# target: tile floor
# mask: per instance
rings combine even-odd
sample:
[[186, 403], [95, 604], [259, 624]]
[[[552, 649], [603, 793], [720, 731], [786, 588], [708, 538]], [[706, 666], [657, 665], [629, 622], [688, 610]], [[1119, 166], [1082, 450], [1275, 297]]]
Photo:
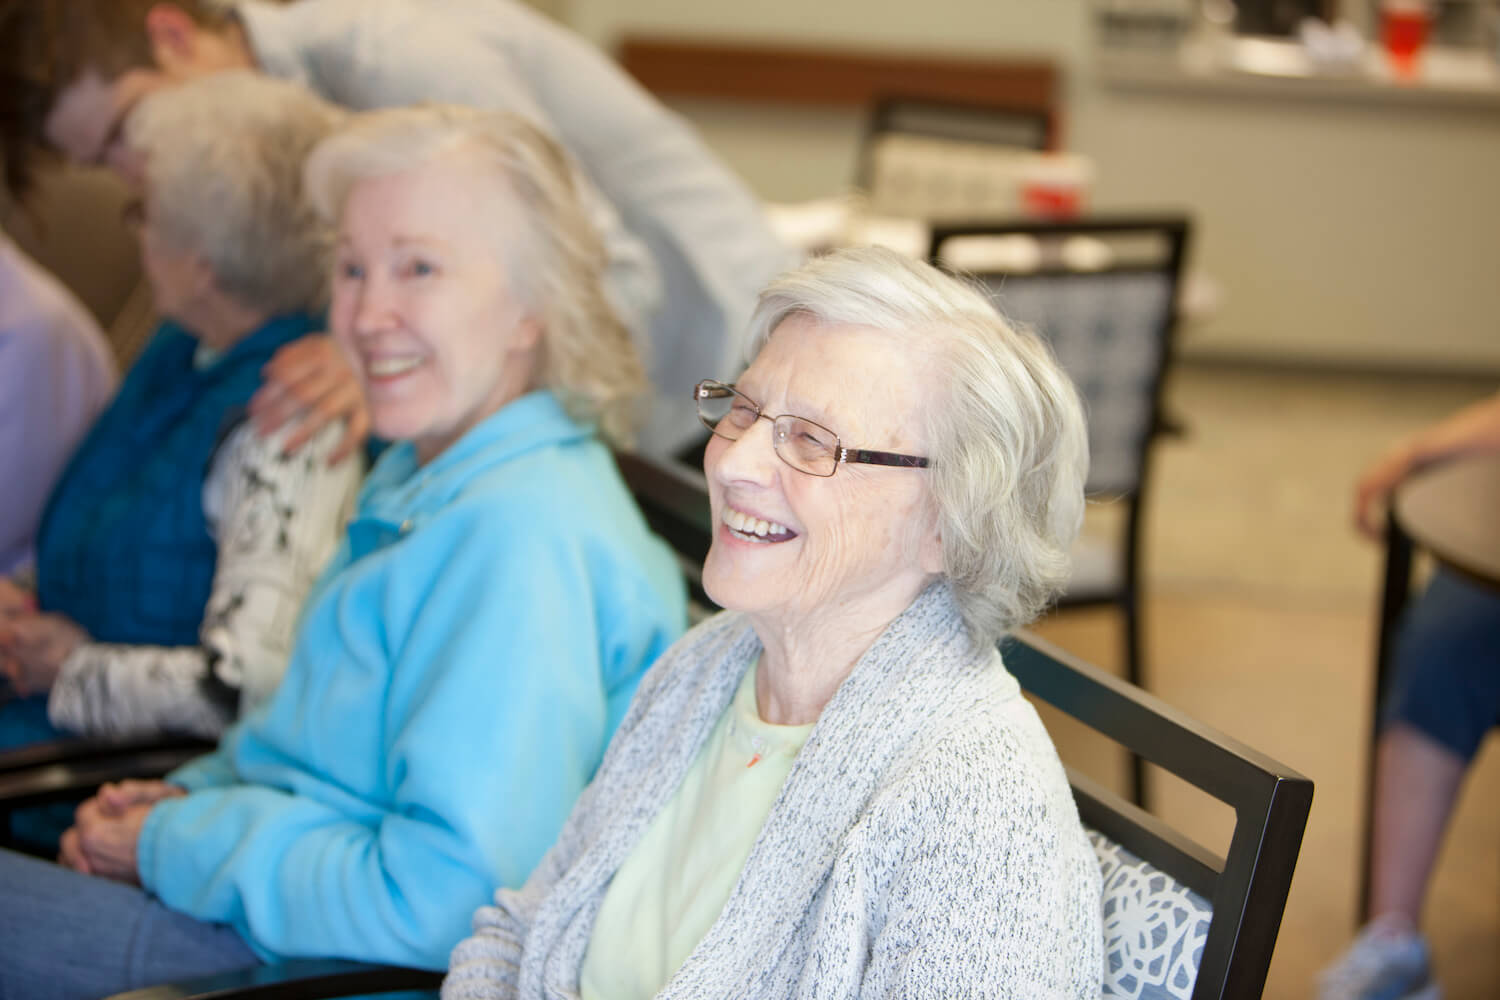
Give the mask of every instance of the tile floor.
[[[1345, 946], [1355, 927], [1355, 898], [1380, 554], [1348, 525], [1351, 488], [1358, 474], [1389, 442], [1494, 389], [1492, 383], [1250, 372], [1197, 367], [1177, 372], [1168, 391], [1170, 413], [1187, 425], [1188, 434], [1160, 444], [1146, 528], [1147, 642], [1151, 690], [1180, 708], [1286, 763], [1316, 781], [1315, 800], [1265, 993], [1274, 998], [1311, 998], [1315, 973]], [[1438, 867], [1425, 914], [1438, 972], [1449, 1000], [1491, 1000], [1500, 995], [1500, 740], [1492, 736], [1472, 773]], [[1045, 637], [1101, 665], [1117, 666], [1118, 621], [1109, 609], [1059, 613], [1038, 629]], [[1220, 851], [1233, 823], [1228, 811], [1169, 778], [1157, 783], [1156, 810]], [[1097, 773], [1121, 770], [1113, 751], [1048, 717], [1063, 755]]]

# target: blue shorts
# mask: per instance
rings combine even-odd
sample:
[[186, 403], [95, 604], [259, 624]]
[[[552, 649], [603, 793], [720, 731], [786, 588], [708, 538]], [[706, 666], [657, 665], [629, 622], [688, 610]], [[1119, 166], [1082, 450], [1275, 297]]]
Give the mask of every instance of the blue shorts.
[[1500, 721], [1500, 591], [1471, 581], [1455, 573], [1439, 569], [1425, 592], [1406, 609], [1398, 626], [1394, 649], [1391, 688], [1381, 717], [1384, 725], [1399, 722], [1412, 726], [1467, 761], [1475, 756], [1489, 729]]

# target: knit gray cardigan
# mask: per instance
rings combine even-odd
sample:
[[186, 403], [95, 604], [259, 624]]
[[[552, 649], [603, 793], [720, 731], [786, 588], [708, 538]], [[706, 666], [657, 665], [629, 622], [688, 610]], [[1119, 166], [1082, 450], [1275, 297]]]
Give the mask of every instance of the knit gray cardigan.
[[[932, 584], [872, 645], [828, 703], [799, 755], [716, 922], [658, 996], [664, 998], [1099, 997], [1102, 963], [1099, 865], [1083, 833], [1063, 770], [1043, 726], [992, 648], [974, 648], [947, 583]], [[454, 949], [442, 998], [574, 998], [591, 930], [610, 880], [683, 779], [761, 646], [743, 615], [723, 613], [700, 625], [667, 651], [646, 676], [599, 769], [554, 845], [522, 890], [503, 890], [474, 916], [474, 934]]]

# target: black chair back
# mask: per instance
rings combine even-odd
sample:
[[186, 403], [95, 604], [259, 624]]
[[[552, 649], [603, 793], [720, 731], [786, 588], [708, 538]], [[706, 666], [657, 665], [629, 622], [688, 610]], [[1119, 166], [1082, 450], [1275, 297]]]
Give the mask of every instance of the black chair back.
[[1070, 768], [1069, 777], [1083, 822], [1211, 902], [1213, 913], [1193, 984], [1192, 1000], [1247, 1000], [1261, 997], [1312, 801], [1313, 782], [1271, 758], [1191, 718], [1131, 684], [1021, 631], [1001, 642], [1004, 662], [1026, 691], [1232, 807], [1236, 821], [1227, 853], [1221, 857], [1145, 811]]
[[982, 146], [997, 146], [1036, 151], [1054, 150], [1059, 147], [1057, 118], [1054, 112], [1031, 106], [1009, 107], [990, 103], [964, 102], [916, 96], [888, 95], [876, 99], [867, 118], [859, 152], [856, 187], [868, 193], [876, 182], [876, 159], [882, 138], [893, 135], [908, 135]]

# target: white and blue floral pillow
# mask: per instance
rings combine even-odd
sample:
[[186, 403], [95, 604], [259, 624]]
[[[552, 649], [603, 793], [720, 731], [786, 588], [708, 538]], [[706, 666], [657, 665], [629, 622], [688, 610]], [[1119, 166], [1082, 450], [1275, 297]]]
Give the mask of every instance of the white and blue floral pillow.
[[1142, 860], [1098, 832], [1089, 829], [1088, 836], [1101, 865], [1103, 880], [1103, 924], [1106, 943], [1102, 997], [1135, 1000], [1190, 1000], [1212, 917], [1211, 903], [1170, 876]]

